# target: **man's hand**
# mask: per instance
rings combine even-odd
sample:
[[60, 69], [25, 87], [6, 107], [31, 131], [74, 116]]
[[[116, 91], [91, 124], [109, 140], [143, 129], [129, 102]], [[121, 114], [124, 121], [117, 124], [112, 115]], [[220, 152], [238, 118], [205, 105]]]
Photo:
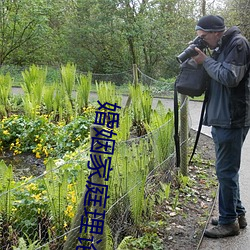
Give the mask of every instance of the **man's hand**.
[[196, 46], [195, 49], [198, 54], [197, 56], [192, 57], [196, 62], [198, 64], [203, 64], [203, 63], [207, 56], [198, 48]]

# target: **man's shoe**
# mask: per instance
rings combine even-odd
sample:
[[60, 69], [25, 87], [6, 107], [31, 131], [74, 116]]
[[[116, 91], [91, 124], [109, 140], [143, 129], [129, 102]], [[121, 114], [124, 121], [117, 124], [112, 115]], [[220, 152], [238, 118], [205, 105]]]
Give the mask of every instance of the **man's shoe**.
[[231, 224], [222, 225], [224, 224], [218, 224], [218, 225], [206, 230], [205, 229], [204, 235], [210, 238], [221, 238], [230, 236], [234, 236], [239, 235], [240, 231], [238, 222], [235, 222]]
[[245, 215], [243, 214], [244, 215], [240, 215], [238, 218], [239, 227], [242, 229], [244, 229], [247, 225], [247, 223]]
[[[245, 214], [238, 216], [238, 221], [240, 229], [244, 229], [247, 225], [247, 223], [246, 219]], [[218, 219], [216, 218], [212, 218], [211, 220], [211, 224], [216, 226], [217, 224], [218, 226]]]

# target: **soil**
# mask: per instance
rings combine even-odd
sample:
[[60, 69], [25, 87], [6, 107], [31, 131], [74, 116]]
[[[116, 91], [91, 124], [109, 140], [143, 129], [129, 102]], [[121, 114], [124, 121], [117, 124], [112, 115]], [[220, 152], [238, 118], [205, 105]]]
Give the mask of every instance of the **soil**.
[[22, 176], [29, 177], [32, 173], [32, 176], [38, 176], [44, 173], [45, 169], [45, 166], [43, 162], [43, 159], [40, 159], [36, 158], [34, 154], [30, 153], [24, 153], [17, 155], [13, 156], [13, 152], [8, 152], [0, 156], [0, 160], [4, 160], [4, 161], [6, 165], [12, 165], [14, 174], [14, 177], [16, 181], [20, 179], [20, 177], [24, 177]]
[[[205, 229], [211, 213], [213, 209], [217, 192], [217, 181], [215, 173], [214, 162], [215, 162], [214, 145], [212, 139], [205, 135], [201, 134], [197, 148], [196, 155], [193, 164], [189, 165], [188, 176], [192, 180], [191, 184], [187, 184], [185, 188], [180, 187], [177, 183], [175, 188], [179, 189], [179, 200], [176, 209], [173, 209], [173, 205], [170, 201], [160, 208], [168, 215], [167, 220], [168, 224], [167, 227], [161, 228], [159, 230], [159, 234], [163, 242], [163, 250], [192, 250], [199, 249], [203, 237], [203, 233]], [[193, 147], [193, 138], [195, 138], [195, 132], [191, 130], [191, 141], [190, 146]], [[175, 199], [174, 194], [171, 199]]]
[[[195, 156], [194, 155], [192, 164], [188, 165], [188, 173], [187, 177], [178, 177], [178, 171], [175, 167], [171, 176], [166, 182], [171, 182], [171, 186], [169, 196], [165, 195], [158, 200], [154, 197], [158, 195], [159, 186], [151, 192], [150, 199], [156, 199], [156, 204], [153, 208], [154, 214], [150, 219], [142, 223], [137, 232], [137, 238], [131, 239], [124, 249], [128, 250], [198, 250], [201, 244], [204, 232], [215, 204], [217, 192], [217, 181], [214, 164], [215, 159], [213, 139], [201, 133]], [[190, 130], [190, 152], [193, 148], [196, 132]], [[131, 224], [130, 230], [127, 235], [133, 234], [133, 225]], [[166, 176], [166, 173], [162, 173], [162, 176]], [[154, 179], [154, 184], [158, 181]]]

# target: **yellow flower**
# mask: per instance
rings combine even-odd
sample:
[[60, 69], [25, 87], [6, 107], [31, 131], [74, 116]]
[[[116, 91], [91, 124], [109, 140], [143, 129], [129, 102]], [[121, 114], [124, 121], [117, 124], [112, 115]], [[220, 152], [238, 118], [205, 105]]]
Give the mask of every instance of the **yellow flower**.
[[37, 190], [37, 185], [33, 183], [30, 183], [30, 184], [26, 186], [26, 189], [29, 191], [33, 191]]
[[65, 215], [70, 216], [68, 217], [72, 218], [74, 217], [73, 206], [72, 205], [68, 205], [66, 209], [66, 211], [64, 211]]
[[12, 210], [12, 212], [16, 212], [17, 210], [17, 208], [13, 207]]
[[36, 158], [41, 158], [41, 156], [39, 152], [36, 152]]
[[15, 149], [13, 155], [17, 155], [22, 153], [22, 151], [20, 151], [16, 149], [16, 151]]
[[40, 201], [41, 199], [41, 193], [34, 195], [32, 195], [33, 199], [34, 197], [36, 201]]
[[43, 147], [43, 150], [42, 150], [46, 157], [48, 157], [49, 154], [46, 147]]
[[71, 197], [71, 199], [72, 203], [76, 203], [76, 196], [75, 195]]
[[4, 130], [3, 133], [5, 135], [9, 135], [10, 134], [8, 130]]

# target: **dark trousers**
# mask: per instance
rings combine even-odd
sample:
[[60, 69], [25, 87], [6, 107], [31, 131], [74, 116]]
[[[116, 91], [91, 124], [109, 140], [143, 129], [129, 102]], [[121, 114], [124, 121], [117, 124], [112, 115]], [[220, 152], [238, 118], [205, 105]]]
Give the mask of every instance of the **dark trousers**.
[[240, 128], [232, 129], [227, 129], [219, 127], [212, 127], [212, 136], [215, 144], [216, 162], [216, 172], [219, 183], [219, 224], [230, 224], [234, 222], [238, 216], [245, 213], [245, 209], [242, 204], [240, 199], [239, 178], [239, 173], [241, 158], [241, 154], [242, 146], [248, 132], [249, 127]]

